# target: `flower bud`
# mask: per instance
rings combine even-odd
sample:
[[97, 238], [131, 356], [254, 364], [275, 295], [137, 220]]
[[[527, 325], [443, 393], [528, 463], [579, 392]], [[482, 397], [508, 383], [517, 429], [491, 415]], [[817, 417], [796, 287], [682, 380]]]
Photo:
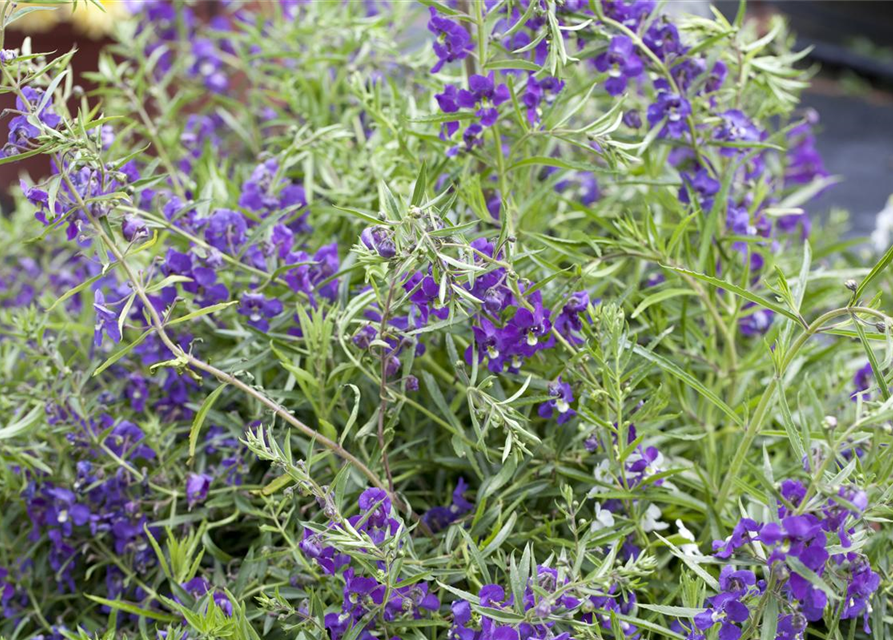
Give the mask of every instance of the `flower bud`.
[[858, 286], [855, 280], [853, 279], [848, 279], [844, 284], [845, 287], [851, 291], [855, 292], [857, 290]]

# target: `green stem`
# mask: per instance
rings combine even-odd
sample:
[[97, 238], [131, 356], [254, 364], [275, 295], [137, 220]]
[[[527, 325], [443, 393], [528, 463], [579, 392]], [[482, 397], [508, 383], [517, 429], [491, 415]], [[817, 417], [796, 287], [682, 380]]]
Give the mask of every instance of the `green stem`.
[[[812, 336], [827, 322], [841, 316], [848, 315], [853, 308], [839, 308], [828, 312], [819, 317], [802, 332], [782, 359], [774, 376], [764, 392], [756, 409], [749, 423], [723, 482], [716, 504], [718, 513], [721, 513], [732, 487], [733, 481], [737, 478], [746, 456], [754, 440], [759, 433], [774, 398], [775, 393], [788, 367], [808, 340]], [[858, 307], [859, 311], [879, 312]]]

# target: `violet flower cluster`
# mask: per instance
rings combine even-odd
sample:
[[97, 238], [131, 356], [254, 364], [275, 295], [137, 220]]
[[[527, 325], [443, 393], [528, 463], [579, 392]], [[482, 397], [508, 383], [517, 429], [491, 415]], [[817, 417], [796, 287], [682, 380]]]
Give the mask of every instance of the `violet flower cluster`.
[[[586, 624], [596, 624], [607, 630], [612, 630], [612, 615], [627, 615], [635, 612], [636, 596], [633, 592], [619, 593], [616, 585], [612, 585], [603, 595], [582, 596], [574, 588], [568, 588], [568, 579], [560, 580], [558, 570], [540, 564], [536, 569], [536, 575], [530, 579], [523, 593], [523, 602], [516, 603], [514, 594], [498, 584], [486, 584], [481, 587], [474, 603], [461, 599], [454, 601], [451, 606], [453, 624], [449, 637], [459, 640], [571, 640], [575, 637], [572, 632], [553, 618], [575, 619]], [[517, 612], [523, 608], [525, 622], [512, 624], [499, 620], [498, 611]], [[634, 639], [640, 635], [635, 625], [621, 620], [620, 625], [625, 638]]]
[[[830, 602], [829, 595], [841, 596], [843, 603], [838, 614], [844, 620], [862, 618], [865, 632], [869, 633], [870, 600], [880, 583], [880, 576], [873, 571], [865, 556], [852, 549], [859, 518], [869, 505], [866, 493], [853, 487], [841, 487], [836, 494], [821, 503], [813, 500], [807, 505], [808, 488], [798, 481], [788, 479], [780, 485], [784, 502], [779, 504], [776, 521], [762, 523], [749, 518], [742, 518], [727, 539], [714, 542], [714, 556], [719, 559], [732, 560], [739, 551], [759, 543], [766, 549], [769, 579], [787, 600], [779, 619], [779, 637], [801, 637], [810, 622], [821, 621]], [[757, 601], [767, 588], [767, 580], [757, 580], [751, 571], [734, 571], [731, 566], [725, 566], [720, 581], [721, 593], [708, 599], [708, 609], [694, 618], [696, 629], [688, 636], [693, 639], [703, 637], [701, 633], [720, 623], [720, 637], [724, 640], [737, 640]], [[824, 578], [825, 584], [844, 584], [845, 594], [828, 594], [812, 577]], [[840, 550], [833, 552], [829, 548], [836, 543]]]
[[[429, 592], [429, 584], [423, 581], [400, 587], [399, 582], [391, 588], [375, 578], [362, 575], [351, 563], [351, 558], [329, 543], [329, 535], [306, 528], [299, 547], [306, 556], [313, 559], [326, 574], [340, 575], [344, 582], [342, 607], [339, 613], [326, 613], [324, 625], [332, 640], [338, 640], [364, 619], [366, 626], [355, 637], [372, 640], [376, 622], [366, 617], [371, 611], [377, 610], [386, 622], [407, 616], [413, 619], [419, 619], [440, 608], [439, 599]], [[365, 535], [372, 545], [381, 548], [395, 536], [403, 525], [392, 516], [392, 502], [386, 491], [375, 488], [364, 490], [358, 500], [359, 513], [347, 519], [352, 529]], [[329, 521], [326, 531], [345, 530], [339, 522]], [[384, 563], [379, 561], [379, 568], [385, 570]], [[327, 507], [328, 514], [336, 515]]]

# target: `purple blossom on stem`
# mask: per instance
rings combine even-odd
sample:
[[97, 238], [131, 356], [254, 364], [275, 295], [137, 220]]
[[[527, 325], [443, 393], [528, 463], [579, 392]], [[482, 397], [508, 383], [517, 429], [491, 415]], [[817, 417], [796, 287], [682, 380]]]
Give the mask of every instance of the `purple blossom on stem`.
[[538, 411], [538, 416], [548, 419], [552, 417], [556, 410], [558, 414], [557, 420], [558, 424], [563, 424], [570, 420], [577, 413], [569, 406], [574, 400], [572, 389], [569, 383], [562, 381], [560, 377], [554, 382], [550, 383], [548, 388], [550, 397], [550, 400], [540, 405]]
[[435, 35], [436, 39], [433, 43], [433, 48], [438, 60], [435, 66], [431, 69], [431, 73], [437, 73], [445, 64], [466, 58], [474, 48], [474, 44], [470, 35], [464, 27], [457, 23], [440, 15], [434, 7], [430, 7], [430, 19], [427, 26], [430, 32]]
[[96, 314], [96, 319], [94, 335], [94, 343], [97, 347], [102, 344], [103, 334], [107, 335], [115, 344], [121, 341], [121, 332], [118, 325], [118, 315], [106, 306], [105, 296], [101, 290], [96, 290], [94, 294], [94, 310]]
[[133, 215], [126, 215], [122, 225], [122, 234], [128, 242], [133, 242], [148, 237], [149, 233], [148, 229], [144, 221]]
[[705, 631], [713, 627], [716, 623], [720, 623], [719, 640], [738, 640], [742, 633], [741, 625], [750, 618], [750, 609], [741, 601], [753, 593], [760, 593], [756, 586], [756, 579], [754, 573], [748, 570], [735, 571], [733, 567], [727, 565], [722, 569], [720, 577], [720, 593], [708, 599], [709, 608], [693, 618], [698, 629]]
[[532, 125], [539, 121], [540, 117], [540, 107], [543, 101], [550, 95], [554, 97], [564, 88], [564, 82], [550, 76], [537, 81], [535, 74], [530, 73], [524, 90], [520, 97], [520, 101], [525, 107], [527, 112], [528, 120]]
[[666, 60], [668, 56], [680, 54], [684, 52], [686, 48], [682, 45], [676, 26], [664, 18], [651, 25], [643, 37], [644, 44], [650, 49], [662, 60]]
[[720, 116], [723, 122], [714, 132], [714, 139], [723, 142], [736, 143], [741, 146], [734, 148], [722, 148], [721, 153], [727, 156], [733, 156], [747, 149], [747, 143], [759, 142], [762, 137], [759, 131], [753, 123], [743, 112], [734, 109], [723, 112]]
[[690, 193], [695, 195], [703, 211], [709, 211], [713, 205], [713, 198], [719, 191], [721, 186], [719, 182], [711, 176], [707, 169], [703, 168], [699, 168], [693, 176], [687, 172], [681, 172], [681, 177], [683, 180], [683, 185], [680, 189], [678, 195], [680, 201], [686, 204], [690, 202]]
[[578, 345], [583, 344], [585, 340], [582, 335], [583, 321], [583, 315], [587, 310], [589, 303], [589, 294], [584, 291], [573, 293], [562, 308], [561, 312], [557, 315], [553, 326], [558, 333], [571, 343]]
[[205, 473], [189, 473], [186, 480], [185, 490], [188, 504], [190, 508], [203, 502], [206, 498], [213, 478], [209, 475]]
[[227, 76], [222, 70], [224, 65], [216, 46], [213, 41], [205, 38], [193, 39], [192, 50], [195, 60], [190, 71], [192, 76], [201, 79], [205, 87], [213, 93], [225, 93], [229, 85]]
[[775, 312], [761, 307], [757, 307], [754, 303], [748, 303], [744, 309], [756, 307], [751, 313], [743, 316], [739, 319], [739, 328], [742, 334], [749, 337], [765, 334], [773, 323]]
[[641, 60], [636, 53], [632, 40], [625, 36], [614, 36], [611, 41], [606, 51], [595, 58], [594, 63], [597, 70], [608, 74], [608, 78], [605, 83], [605, 89], [607, 93], [613, 96], [619, 95], [625, 91], [629, 80], [638, 77], [642, 73], [643, 65]]
[[474, 506], [471, 502], [466, 499], [464, 495], [468, 488], [466, 481], [460, 477], [452, 494], [452, 504], [447, 507], [438, 506], [432, 508], [425, 513], [422, 519], [433, 532], [441, 531], [459, 518], [472, 510]]
[[853, 385], [855, 390], [853, 394], [853, 398], [858, 394], [863, 394], [871, 388], [874, 382], [874, 376], [873, 369], [870, 362], [868, 362], [857, 370], [853, 378]]
[[248, 324], [253, 327], [261, 331], [267, 331], [269, 328], [269, 319], [270, 319], [282, 313], [284, 308], [282, 302], [275, 298], [267, 298], [261, 294], [253, 293], [245, 293], [242, 296], [238, 313], [248, 318]]
[[660, 132], [659, 137], [680, 138], [686, 128], [686, 117], [691, 114], [691, 107], [689, 102], [680, 95], [665, 90], [658, 92], [657, 101], [649, 106], [647, 112], [647, 118], [650, 126], [653, 127], [664, 121], [664, 124]]
[[389, 259], [393, 258], [396, 254], [396, 248], [390, 230], [382, 226], [366, 227], [361, 234], [360, 238], [364, 246], [369, 249], [377, 252], [382, 258]]

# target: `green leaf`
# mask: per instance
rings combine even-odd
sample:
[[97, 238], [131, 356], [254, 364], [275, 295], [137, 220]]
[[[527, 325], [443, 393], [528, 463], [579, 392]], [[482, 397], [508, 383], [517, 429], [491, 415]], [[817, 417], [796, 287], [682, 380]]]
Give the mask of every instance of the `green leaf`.
[[[47, 309], [47, 313], [51, 312], [62, 303], [85, 289], [89, 288], [91, 286], [96, 282], [107, 275], [107, 273], [101, 273], [68, 290], [53, 302]], [[115, 263], [110, 267], [109, 272], [115, 267]]]
[[487, 564], [478, 546], [472, 539], [469, 533], [464, 528], [460, 526], [459, 529], [460, 534], [464, 539], [474, 562], [481, 574], [481, 577], [486, 584], [492, 581]]
[[717, 592], [721, 591], [720, 590], [718, 581], [705, 570], [692, 558], [683, 553], [672, 543], [655, 531], [654, 535], [667, 545], [673, 555], [675, 556], [688, 566], [691, 570], [707, 583], [710, 588]]
[[130, 614], [151, 619], [167, 622], [179, 622], [181, 617], [163, 612], [145, 609], [131, 603], [119, 600], [111, 600], [89, 594], [85, 594], [87, 598], [112, 609], [123, 611]]
[[207, 315], [221, 310], [239, 303], [239, 301], [235, 300], [233, 301], [225, 302], [212, 305], [205, 307], [168, 322], [166, 326], [171, 326], [187, 322], [193, 319]]
[[864, 350], [872, 368], [873, 376], [878, 386], [885, 401], [890, 398], [890, 392], [888, 388], [882, 371], [880, 367], [873, 349], [869, 343], [861, 323], [854, 313], [852, 314], [853, 324], [861, 342]]
[[667, 373], [672, 375], [697, 392], [723, 412], [739, 426], [745, 425], [742, 418], [712, 391], [707, 388], [698, 380], [671, 361], [662, 356], [630, 342], [634, 353], [655, 364]]
[[505, 60], [498, 60], [490, 61], [484, 66], [488, 70], [522, 70], [535, 72], [540, 71], [542, 67], [530, 61], [521, 59], [507, 59]]
[[883, 256], [874, 266], [869, 273], [858, 286], [853, 296], [854, 302], [858, 300], [863, 294], [865, 290], [887, 267], [893, 259], [893, 244]]
[[778, 620], [778, 603], [776, 599], [773, 595], [769, 594], [767, 603], [763, 615], [761, 627], [761, 640], [775, 640]]
[[704, 611], [702, 608], [693, 608], [676, 606], [658, 605], [639, 603], [637, 607], [672, 617], [692, 617]]
[[483, 557], [487, 557], [496, 551], [508, 537], [511, 533], [517, 520], [517, 512], [512, 512], [508, 519], [500, 530], [488, 544], [482, 552]]
[[652, 305], [675, 297], [697, 295], [697, 293], [690, 289], [674, 288], [665, 289], [649, 296], [640, 302], [630, 316], [630, 319], [634, 319], [639, 316], [642, 312]]
[[360, 405], [361, 393], [358, 387], [352, 384], [347, 384], [346, 386], [352, 389], [356, 396], [353, 408], [347, 422], [342, 430], [342, 434], [339, 440], [339, 444], [343, 445], [345, 440], [350, 432], [357, 419]]
[[221, 383], [215, 390], [206, 397], [195, 417], [189, 433], [189, 460], [194, 459], [199, 434], [206, 418], [212, 407], [227, 385], [226, 383]]
[[810, 569], [798, 558], [791, 555], [785, 556], [785, 561], [790, 568], [792, 570], [808, 581], [817, 588], [823, 591], [830, 600], [837, 601], [839, 598], [834, 590], [817, 574]]
[[507, 167], [505, 171], [509, 172], [523, 167], [539, 165], [587, 172], [610, 173], [612, 171], [605, 169], [604, 166], [582, 162], [569, 160], [547, 156], [535, 156], [526, 158]]
[[119, 360], [128, 354], [137, 346], [143, 342], [154, 330], [150, 329], [145, 332], [134, 341], [111, 356], [92, 373], [94, 377], [100, 374]]
[[338, 206], [334, 204], [334, 209], [354, 216], [374, 225], [380, 225], [384, 223], [377, 215], [369, 211], [364, 211], [357, 209]]
[[0, 430], [0, 440], [8, 439], [23, 435], [29, 431], [32, 427], [36, 426], [45, 415], [45, 407], [38, 405], [19, 419]]
[[745, 289], [739, 286], [717, 278], [683, 268], [661, 264], [662, 267], [683, 274], [685, 274], [712, 286], [726, 290], [747, 300], [755, 303], [773, 311], [802, 325], [803, 323], [800, 317], [786, 307]]
[[423, 201], [427, 187], [427, 171], [426, 164], [423, 162], [420, 168], [419, 173], [416, 179], [411, 199], [411, 206], [419, 206]]

